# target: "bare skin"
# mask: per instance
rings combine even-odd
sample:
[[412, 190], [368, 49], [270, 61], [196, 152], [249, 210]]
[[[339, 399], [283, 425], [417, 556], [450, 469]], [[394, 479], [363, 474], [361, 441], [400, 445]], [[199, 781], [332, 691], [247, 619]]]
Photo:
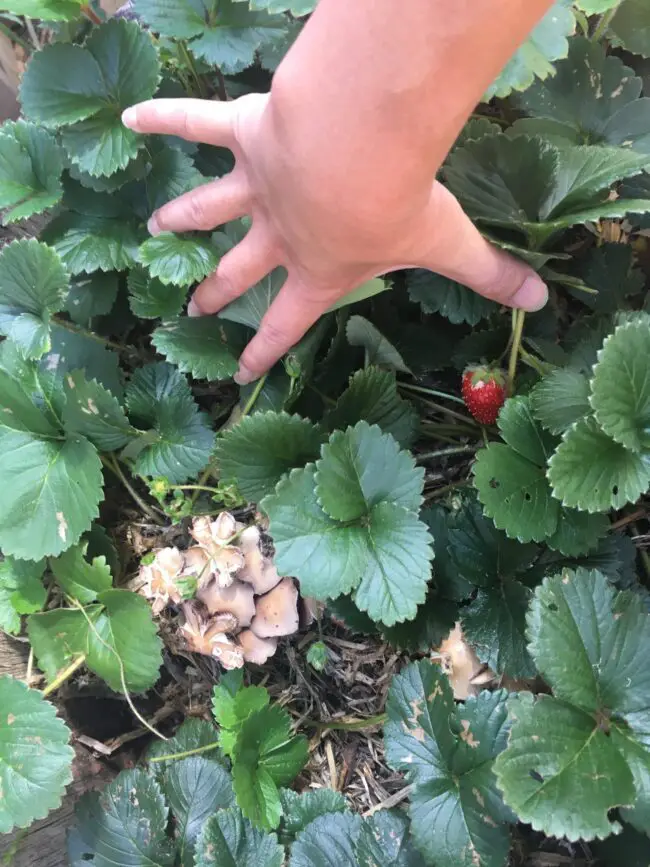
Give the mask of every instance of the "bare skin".
[[175, 199], [151, 215], [150, 232], [207, 230], [248, 214], [253, 224], [246, 238], [222, 258], [216, 271], [196, 289], [188, 309], [190, 315], [214, 314], [279, 265], [288, 269], [288, 279], [242, 355], [236, 381], [243, 385], [260, 377], [300, 339], [308, 329], [333, 303], [371, 277], [404, 267], [423, 267], [454, 279], [503, 304], [528, 310], [539, 310], [549, 297], [545, 285], [532, 269], [485, 242], [449, 191], [434, 180], [437, 171], [470, 113], [496, 75], [550, 6], [553, 0], [408, 0], [397, 7], [394, 0], [323, 0], [276, 73], [270, 95], [250, 95], [227, 103], [195, 100], [152, 100], [126, 110], [122, 121], [138, 132], [168, 134], [232, 149], [237, 163], [232, 173]]

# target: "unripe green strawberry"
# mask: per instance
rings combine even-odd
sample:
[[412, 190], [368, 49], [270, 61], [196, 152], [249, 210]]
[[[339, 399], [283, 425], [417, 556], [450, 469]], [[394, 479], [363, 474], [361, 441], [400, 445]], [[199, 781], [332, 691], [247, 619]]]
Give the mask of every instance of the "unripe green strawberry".
[[479, 423], [487, 425], [494, 424], [498, 416], [500, 409], [506, 398], [506, 375], [501, 369], [484, 366], [479, 366], [466, 369], [463, 375], [462, 386], [462, 395], [465, 403], [470, 413]]

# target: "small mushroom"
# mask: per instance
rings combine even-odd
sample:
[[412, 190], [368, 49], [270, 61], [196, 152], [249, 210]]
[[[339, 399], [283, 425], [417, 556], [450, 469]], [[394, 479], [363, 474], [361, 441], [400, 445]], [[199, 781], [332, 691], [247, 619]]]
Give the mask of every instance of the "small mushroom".
[[244, 559], [244, 568], [237, 574], [238, 579], [252, 585], [256, 595], [262, 595], [267, 593], [280, 582], [281, 578], [272, 562], [263, 556], [260, 546], [261, 536], [259, 529], [254, 524], [241, 532], [239, 542]]
[[240, 627], [246, 627], [250, 625], [255, 613], [254, 591], [251, 586], [235, 580], [230, 586], [224, 588], [214, 579], [212, 582], [197, 591], [197, 598], [204, 603], [210, 613], [215, 614], [229, 613], [236, 617]]
[[305, 629], [311, 625], [322, 616], [325, 609], [325, 604], [311, 597], [300, 597], [298, 602], [299, 618], [299, 624], [301, 629]]
[[211, 526], [212, 537], [216, 540], [221, 540], [224, 542], [230, 539], [235, 533], [237, 528], [235, 518], [228, 512], [225, 511], [220, 513]]
[[260, 665], [265, 663], [276, 652], [278, 641], [276, 638], [259, 638], [251, 629], [247, 629], [238, 634], [237, 639], [242, 648], [244, 661]]
[[181, 630], [190, 651], [217, 658], [225, 669], [229, 669], [242, 667], [244, 659], [242, 649], [224, 633], [237, 629], [237, 619], [231, 614], [222, 614], [206, 620], [200, 607], [195, 603], [185, 603], [182, 608], [185, 620]]
[[475, 652], [465, 641], [460, 624], [458, 622], [454, 628], [440, 646], [433, 658], [439, 660], [443, 671], [447, 674], [454, 693], [454, 697], [458, 700], [464, 700], [479, 693], [482, 686], [492, 681], [495, 676], [478, 658]]
[[222, 512], [213, 523], [205, 515], [194, 519], [191, 532], [198, 544], [204, 551], [209, 559], [209, 572], [216, 576], [221, 586], [225, 587], [231, 584], [236, 573], [244, 567], [244, 556], [238, 547], [226, 544], [236, 530], [236, 523], [234, 517], [226, 512]]
[[212, 574], [209, 569], [210, 561], [208, 556], [204, 549], [199, 546], [195, 546], [188, 549], [184, 552], [184, 563], [182, 575], [187, 576], [195, 576], [198, 580], [199, 586], [203, 586], [211, 580]]
[[155, 615], [159, 614], [170, 602], [176, 604], [181, 603], [182, 595], [176, 581], [183, 567], [183, 556], [177, 548], [163, 548], [156, 553], [153, 563], [141, 567], [140, 575], [145, 581], [142, 592], [152, 601], [152, 610]]
[[293, 634], [298, 631], [299, 624], [298, 607], [298, 589], [291, 578], [283, 578], [275, 588], [257, 600], [255, 616], [251, 624], [251, 629], [258, 637], [263, 638], [285, 636]]

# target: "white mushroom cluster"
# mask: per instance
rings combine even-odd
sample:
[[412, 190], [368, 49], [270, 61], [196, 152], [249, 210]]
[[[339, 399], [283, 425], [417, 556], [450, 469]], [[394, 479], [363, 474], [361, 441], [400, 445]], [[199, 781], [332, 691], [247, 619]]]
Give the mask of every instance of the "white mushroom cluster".
[[246, 662], [263, 664], [276, 652], [279, 638], [293, 634], [313, 620], [313, 607], [309, 600], [301, 599], [294, 578], [279, 575], [271, 557], [263, 553], [261, 532], [258, 527], [239, 524], [229, 512], [222, 512], [214, 520], [205, 516], [194, 518], [190, 533], [197, 544], [184, 551], [174, 547], [159, 549], [151, 563], [141, 566], [142, 593], [151, 600], [153, 612], [158, 615], [169, 605], [179, 606], [182, 620], [180, 630], [189, 650], [215, 657], [225, 669], [240, 668]]

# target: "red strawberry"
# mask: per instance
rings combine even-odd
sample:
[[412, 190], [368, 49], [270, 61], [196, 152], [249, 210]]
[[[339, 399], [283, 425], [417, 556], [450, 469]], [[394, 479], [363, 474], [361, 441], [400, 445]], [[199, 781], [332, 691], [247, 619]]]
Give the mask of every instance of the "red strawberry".
[[491, 368], [484, 366], [467, 368], [463, 375], [462, 386], [462, 395], [465, 403], [470, 413], [479, 423], [487, 425], [494, 424], [498, 416], [500, 409], [506, 398], [506, 377], [504, 372], [497, 368]]

